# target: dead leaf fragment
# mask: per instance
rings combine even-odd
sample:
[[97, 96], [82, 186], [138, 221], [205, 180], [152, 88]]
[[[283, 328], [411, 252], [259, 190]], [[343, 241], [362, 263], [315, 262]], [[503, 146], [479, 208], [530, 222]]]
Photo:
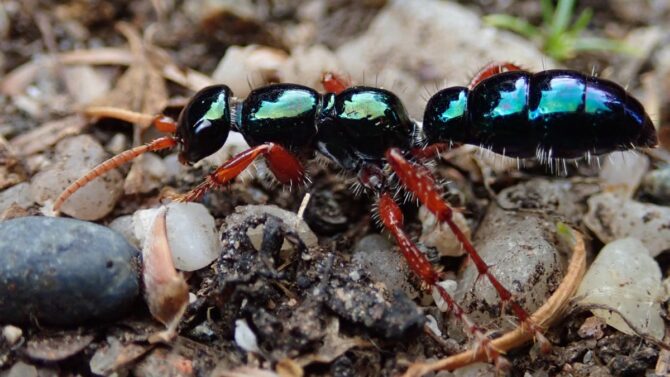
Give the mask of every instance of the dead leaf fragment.
[[150, 343], [159, 342], [168, 342], [173, 339], [176, 334], [176, 329], [188, 305], [188, 286], [182, 274], [177, 271], [174, 266], [167, 236], [166, 219], [167, 207], [162, 207], [158, 212], [152, 226], [152, 231], [146, 239], [143, 248], [143, 258], [144, 264], [143, 273], [145, 288], [145, 298], [152, 316], [168, 327], [165, 331], [152, 335], [149, 339]]

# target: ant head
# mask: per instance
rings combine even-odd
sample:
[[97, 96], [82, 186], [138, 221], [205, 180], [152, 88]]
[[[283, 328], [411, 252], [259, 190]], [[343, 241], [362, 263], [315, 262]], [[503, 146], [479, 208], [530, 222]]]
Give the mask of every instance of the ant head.
[[467, 121], [466, 116], [468, 93], [468, 89], [463, 87], [452, 87], [441, 90], [437, 93], [429, 100], [424, 114], [423, 129], [429, 144], [451, 141], [458, 142], [465, 142], [467, 135]]
[[180, 139], [182, 147], [178, 158], [184, 163], [194, 163], [214, 153], [224, 145], [231, 127], [231, 116], [229, 104], [232, 93], [226, 85], [214, 85], [202, 89], [193, 96], [182, 111], [178, 119], [176, 135]]

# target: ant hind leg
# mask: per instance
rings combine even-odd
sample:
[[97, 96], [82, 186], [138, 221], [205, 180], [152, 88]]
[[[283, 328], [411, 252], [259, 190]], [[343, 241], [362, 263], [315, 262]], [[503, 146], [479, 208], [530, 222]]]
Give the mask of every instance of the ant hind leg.
[[519, 66], [509, 62], [493, 62], [483, 67], [477, 74], [475, 74], [467, 88], [472, 90], [477, 84], [486, 79], [500, 73], [512, 71], [519, 71], [524, 70]]
[[503, 308], [509, 306], [523, 327], [528, 331], [535, 334], [536, 338], [541, 340], [545, 339], [541, 333], [541, 329], [533, 323], [527, 311], [520, 306], [508, 289], [504, 287], [490, 271], [490, 266], [486, 264], [468, 239], [452, 218], [453, 210], [443, 199], [440, 191], [430, 171], [425, 167], [407, 161], [398, 148], [391, 148], [386, 153], [386, 159], [404, 187], [415, 195], [418, 200], [430, 211], [434, 214], [439, 221], [446, 224], [454, 234], [468, 254], [478, 271], [480, 276], [485, 275], [499, 295]]

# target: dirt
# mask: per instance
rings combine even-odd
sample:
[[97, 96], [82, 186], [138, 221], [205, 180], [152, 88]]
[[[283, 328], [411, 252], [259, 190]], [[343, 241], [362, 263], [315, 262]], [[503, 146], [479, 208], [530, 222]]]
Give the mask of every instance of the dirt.
[[[0, 376], [75, 375], [189, 376], [371, 376], [400, 374], [414, 361], [441, 358], [472, 346], [426, 330], [428, 314], [442, 326], [446, 321], [426, 293], [413, 300], [400, 290], [375, 281], [350, 259], [353, 246], [366, 234], [382, 231], [371, 212], [374, 198], [352, 193], [350, 181], [331, 165], [313, 167], [312, 202], [304, 217], [319, 238], [319, 247], [306, 248], [294, 229], [271, 216], [251, 217], [231, 225], [225, 221], [238, 205], [271, 204], [297, 212], [303, 196], [262, 180], [237, 181], [224, 190], [211, 193], [203, 201], [222, 228], [223, 254], [210, 267], [189, 275], [190, 291], [195, 295], [180, 326], [177, 339], [169, 345], [147, 343], [148, 336], [161, 328], [142, 305], [129, 318], [110, 324], [86, 324], [74, 329], [47, 329], [35, 323], [21, 326], [22, 336], [14, 342], [0, 335]], [[5, 85], [0, 96], [0, 186], [4, 188], [28, 180], [52, 155], [50, 144], [25, 156], [8, 152], [13, 139], [48, 122], [76, 113], [82, 107], [62, 97], [64, 81], [54, 82], [39, 75], [30, 84], [6, 83], [1, 79], [22, 65], [56, 53], [90, 48], [127, 46], [128, 36], [118, 31], [122, 20], [151, 40], [147, 55], [153, 65], [165, 53], [178, 69], [187, 67], [200, 72], [212, 72], [229, 46], [258, 44], [287, 51], [303, 42], [335, 48], [363, 33], [387, 2], [382, 0], [352, 1], [245, 1], [206, 14], [207, 8], [188, 10], [180, 1], [4, 1], [0, 6], [0, 82]], [[547, 356], [531, 343], [506, 354], [512, 364], [511, 375], [606, 376], [651, 375], [665, 357], [657, 344], [598, 323], [590, 313], [574, 309], [545, 333], [554, 348]], [[440, 162], [435, 170], [452, 181], [443, 186], [452, 205], [463, 208], [475, 230], [492, 201], [479, 169], [457, 159]], [[613, 0], [605, 2], [584, 1], [578, 8], [594, 7], [595, 15], [590, 32], [609, 37], [623, 37], [638, 27], [664, 26], [665, 39], [670, 39], [670, 10], [654, 13], [652, 8], [630, 9]], [[135, 98], [135, 110], [153, 108], [152, 112], [175, 112], [167, 105], [183, 103], [192, 91], [185, 86], [161, 80], [161, 89]], [[467, 2], [469, 8], [481, 13], [505, 12], [539, 22], [541, 13], [536, 1], [485, 1]], [[103, 120], [75, 133], [90, 133], [104, 145], [119, 132], [134, 143], [150, 138], [129, 126]], [[100, 224], [160, 202], [163, 189], [126, 196]], [[588, 72], [594, 64], [604, 71], [622, 71], [631, 60], [591, 53], [563, 63], [568, 67]], [[525, 170], [492, 174], [491, 186], [495, 192], [537, 176], [554, 177], [544, 169], [531, 165]], [[171, 191], [184, 192], [196, 185], [208, 171], [199, 165], [165, 183]], [[670, 72], [649, 55], [640, 59], [633, 81], [640, 92], [641, 76]], [[418, 206], [411, 202], [403, 205], [408, 234], [418, 240], [421, 226], [417, 219]], [[431, 260], [445, 266], [445, 275], [454, 276], [461, 270], [463, 258], [440, 257], [428, 249]], [[670, 97], [659, 95], [656, 102], [660, 125], [670, 125]], [[266, 226], [261, 248], [256, 249], [247, 237], [247, 229], [262, 223]], [[117, 63], [102, 65], [110, 82], [131, 70]], [[597, 169], [570, 168], [576, 183], [597, 176]], [[39, 212], [36, 206], [4, 212], [3, 219]], [[559, 203], [547, 202], [531, 210], [555, 212]], [[579, 210], [566, 216], [571, 223], [581, 227]], [[237, 339], [248, 328], [255, 340], [246, 342]], [[538, 204], [537, 199], [512, 197], [509, 201]], [[668, 163], [667, 150], [653, 160], [657, 164]], [[651, 91], [670, 86], [670, 74]], [[284, 239], [294, 246], [289, 252], [279, 252]], [[668, 271], [668, 257], [658, 259], [663, 271]], [[414, 277], [410, 282], [418, 292], [424, 287]], [[160, 70], [144, 66], [149, 77]], [[119, 91], [117, 97], [131, 101]]]

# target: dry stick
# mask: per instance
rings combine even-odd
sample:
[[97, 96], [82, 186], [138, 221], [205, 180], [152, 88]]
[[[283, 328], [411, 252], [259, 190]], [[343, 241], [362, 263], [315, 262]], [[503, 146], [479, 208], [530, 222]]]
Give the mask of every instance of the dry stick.
[[[583, 238], [578, 232], [572, 231], [575, 242], [572, 248], [572, 254], [568, 268], [563, 280], [557, 289], [544, 305], [531, 315], [531, 320], [536, 326], [546, 329], [554, 322], [560, 318], [570, 299], [576, 291], [584, 275], [586, 268], [586, 253]], [[471, 349], [461, 353], [433, 362], [412, 364], [405, 373], [403, 377], [418, 377], [430, 372], [441, 370], [453, 370], [480, 361], [485, 361], [488, 357], [482, 349]], [[503, 352], [522, 345], [533, 338], [534, 332], [530, 331], [524, 326], [519, 327], [490, 342], [494, 348]]]
[[139, 125], [143, 128], [147, 128], [151, 126], [156, 116], [132, 111], [114, 107], [106, 106], [91, 106], [84, 109], [83, 113], [90, 117], [103, 118], [111, 118], [120, 120]]

